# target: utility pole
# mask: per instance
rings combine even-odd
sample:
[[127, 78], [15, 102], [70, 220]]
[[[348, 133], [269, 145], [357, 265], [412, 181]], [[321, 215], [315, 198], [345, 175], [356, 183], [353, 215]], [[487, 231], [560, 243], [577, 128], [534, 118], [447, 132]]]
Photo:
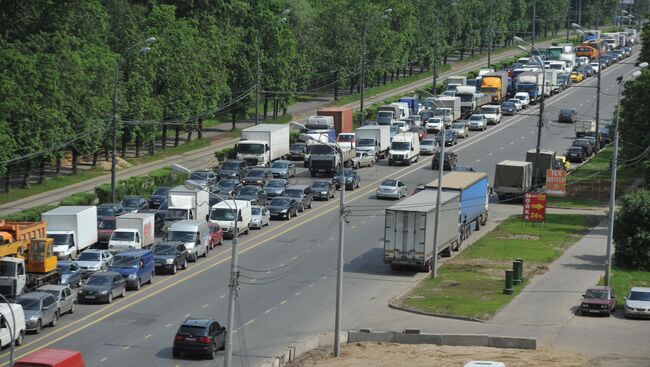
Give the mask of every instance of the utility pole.
[[[489, 16], [488, 33], [488, 49], [487, 62], [488, 68], [490, 68], [491, 62], [491, 58], [492, 38], [492, 9], [488, 9]], [[491, 1], [490, 4], [491, 6]]]
[[259, 125], [259, 108], [260, 90], [259, 92], [260, 86], [260, 58], [259, 41], [258, 44], [258, 49], [256, 53], [256, 90], [255, 113], [255, 125]]
[[600, 133], [599, 129], [600, 115], [600, 107], [601, 85], [601, 81], [602, 65], [601, 60], [600, 47], [598, 53], [599, 65], [597, 78], [596, 111], [596, 129], [595, 133], [596, 139], [596, 151], [600, 151]]
[[578, 19], [577, 23], [581, 25], [582, 25], [581, 19], [582, 1], [583, 0], [578, 0]]
[[436, 12], [435, 36], [434, 55], [433, 66], [432, 71], [433, 69], [433, 79], [432, 94], [436, 96], [437, 74], [437, 59], [439, 39], [439, 16], [440, 12]]
[[439, 232], [439, 220], [441, 213], [441, 201], [442, 183], [444, 167], [444, 161], [445, 139], [446, 136], [445, 123], [446, 122], [442, 121], [442, 128], [440, 133], [442, 138], [439, 150], [438, 184], [437, 187], [436, 214], [434, 225], [435, 229], [433, 247], [433, 254], [431, 268], [431, 278], [436, 278], [437, 274]]
[[[226, 339], [224, 357], [224, 367], [232, 367], [233, 341], [232, 343], [234, 328], [234, 321], [235, 305], [237, 294], [238, 286], [238, 236], [237, 221], [235, 220], [234, 236], [232, 240], [231, 266], [229, 290], [229, 295], [228, 310], [226, 332]], [[237, 218], [238, 209], [235, 209], [235, 218]]]
[[[336, 297], [335, 324], [335, 343], [334, 354], [337, 358], [340, 354], [340, 347], [341, 321], [343, 276], [344, 256], [344, 230], [346, 218], [345, 207], [345, 182], [340, 191], [339, 214], [339, 240], [337, 264], [337, 274]], [[337, 149], [341, 155], [340, 168], [341, 177], [345, 177], [344, 173], [343, 152], [338, 146]]]
[[[544, 125], [543, 117], [545, 102], [546, 76], [546, 71], [543, 60], [538, 55], [538, 60], [541, 66], [543, 72], [542, 85], [543, 85], [540, 103], [538, 122], [537, 140], [536, 147], [536, 176], [539, 180], [542, 176], [542, 172], [540, 172], [541, 161], [540, 160], [540, 151], [542, 128]], [[543, 185], [543, 179], [541, 184], [535, 181], [535, 188], [541, 188]], [[538, 52], [539, 55], [539, 49]]]
[[533, 47], [535, 45], [536, 29], [536, 2], [537, 1], [533, 0], [533, 8], [532, 27], [532, 38], [531, 43]]
[[118, 90], [119, 68], [121, 62], [121, 58], [117, 63], [114, 75], [114, 92], [112, 100], [112, 110], [113, 114], [112, 123], [111, 130], [112, 128], [112, 150], [111, 173], [111, 187], [112, 203], [116, 203], [116, 160], [117, 138], [117, 125], [118, 115], [117, 108]]
[[364, 100], [365, 78], [365, 58], [366, 40], [369, 23], [368, 22], [364, 28], [364, 31], [362, 39], [361, 62], [360, 88], [360, 117], [361, 121], [360, 125], [363, 126], [365, 121], [364, 108]]

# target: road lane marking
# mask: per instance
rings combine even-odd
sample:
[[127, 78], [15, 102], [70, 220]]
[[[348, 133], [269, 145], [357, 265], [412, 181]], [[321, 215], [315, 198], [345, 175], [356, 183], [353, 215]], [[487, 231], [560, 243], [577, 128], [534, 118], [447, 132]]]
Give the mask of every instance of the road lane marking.
[[170, 323], [164, 326], [167, 328], [168, 328], [172, 326], [174, 324]]
[[300, 292], [298, 292], [294, 295], [297, 296], [298, 296], [302, 293]]
[[270, 312], [275, 308], [271, 308], [267, 310], [266, 309], [265, 314], [271, 313]]
[[291, 260], [295, 260], [299, 257], [295, 256], [294, 257], [293, 256]]
[[100, 362], [104, 362], [109, 358], [105, 357], [101, 359]]
[[504, 150], [504, 147], [500, 147], [499, 150]]
[[127, 350], [131, 347], [127, 345], [128, 346], [125, 346], [121, 349], [126, 350]]
[[244, 324], [244, 326], [247, 326], [251, 324], [256, 320], [254, 319], [251, 320]]
[[525, 139], [525, 136], [523, 136], [519, 138], [524, 139]]
[[322, 276], [323, 281], [325, 279], [327, 279], [327, 276]]
[[151, 338], [152, 335], [150, 334], [147, 335], [143, 338], [147, 339]]
[[183, 316], [186, 318], [188, 318], [191, 314], [192, 313], [188, 313]]
[[510, 142], [510, 145], [513, 145], [514, 143], [514, 141]]
[[205, 304], [201, 307], [203, 308], [207, 308], [208, 306], [208, 304]]
[[489, 156], [491, 156], [495, 153], [490, 152], [488, 155]]
[[222, 294], [219, 298], [219, 299], [223, 299], [225, 296], [225, 294]]
[[478, 159], [477, 158], [476, 163], [478, 163], [482, 160]]
[[288, 299], [286, 299], [284, 300], [280, 303], [282, 305], [288, 302]]
[[314, 284], [310, 284], [309, 286], [310, 288], [314, 287]]

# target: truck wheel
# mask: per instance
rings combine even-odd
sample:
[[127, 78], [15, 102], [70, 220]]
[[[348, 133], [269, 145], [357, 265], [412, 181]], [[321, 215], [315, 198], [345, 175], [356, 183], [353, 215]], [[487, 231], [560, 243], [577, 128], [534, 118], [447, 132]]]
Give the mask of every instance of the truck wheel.
[[148, 284], [152, 285], [154, 280], [155, 274], [155, 272], [152, 272], [150, 278], [148, 282]]
[[314, 171], [310, 171], [311, 177], [316, 177], [316, 172]]
[[57, 323], [58, 317], [58, 312], [55, 312], [55, 313], [52, 320], [49, 325], [52, 327], [55, 327]]
[[24, 332], [22, 331], [20, 331], [19, 334], [15, 340], [15, 346], [19, 346], [22, 345], [24, 337]]
[[186, 270], [188, 266], [187, 258], [185, 258], [183, 264], [181, 268], [184, 270]]

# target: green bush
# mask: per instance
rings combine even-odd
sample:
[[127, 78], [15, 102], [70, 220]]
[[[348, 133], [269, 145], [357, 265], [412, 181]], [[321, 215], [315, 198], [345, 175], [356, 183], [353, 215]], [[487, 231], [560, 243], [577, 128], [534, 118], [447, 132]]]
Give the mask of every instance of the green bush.
[[59, 203], [62, 206], [77, 206], [90, 205], [94, 205], [97, 198], [97, 195], [93, 192], [82, 192], [80, 193], [76, 193], [66, 197]]
[[236, 152], [234, 147], [229, 147], [221, 149], [215, 152], [215, 157], [221, 162], [226, 161], [224, 160], [235, 158], [236, 156]]
[[[99, 186], [95, 187], [95, 193], [100, 203], [112, 203], [112, 197], [111, 186], [108, 182], [107, 184], [103, 184]], [[118, 184], [116, 187], [116, 200], [119, 201], [125, 194], [124, 187]]]
[[617, 266], [625, 269], [646, 271], [650, 271], [650, 231], [647, 224], [650, 223], [650, 191], [641, 190], [627, 194], [622, 198], [620, 207], [617, 211], [615, 217], [614, 231], [615, 251], [615, 262]]
[[41, 214], [45, 212], [50, 211], [58, 206], [52, 205], [43, 205], [11, 214], [5, 217], [6, 220], [13, 221], [25, 221], [29, 222], [34, 221], [41, 221]]
[[148, 197], [156, 186], [152, 177], [148, 176], [134, 176], [124, 180], [120, 180], [117, 185], [124, 187], [124, 195], [133, 195], [142, 196], [146, 198]]
[[179, 173], [174, 171], [169, 167], [166, 167], [153, 171], [149, 173], [149, 177], [152, 179], [155, 186], [173, 186], [182, 184], [187, 178], [187, 175], [183, 173]]
[[299, 130], [291, 130], [290, 133], [290, 144], [293, 144], [299, 141], [299, 137], [301, 133]]

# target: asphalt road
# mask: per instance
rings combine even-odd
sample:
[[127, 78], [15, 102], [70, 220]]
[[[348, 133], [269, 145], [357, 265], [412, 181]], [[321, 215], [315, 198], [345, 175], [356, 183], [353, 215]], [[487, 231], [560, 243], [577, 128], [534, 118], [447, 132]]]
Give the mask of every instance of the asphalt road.
[[[238, 328], [235, 334], [236, 365], [256, 365], [277, 353], [282, 347], [305, 336], [333, 330], [335, 278], [337, 244], [338, 202], [334, 201], [314, 203], [314, 208], [289, 221], [273, 221], [269, 228], [242, 236], [240, 241], [241, 287], [239, 291]], [[224, 246], [175, 276], [157, 276], [153, 285], [148, 285], [109, 305], [79, 305], [74, 316], [63, 316], [56, 328], [46, 328], [41, 335], [27, 337], [23, 346], [17, 348], [17, 357], [44, 346], [75, 349], [83, 352], [89, 366], [211, 366], [220, 362], [189, 359], [174, 360], [170, 357], [172, 340], [179, 323], [186, 317], [213, 317], [224, 323], [226, 319], [230, 244], [227, 240]], [[382, 263], [383, 209], [395, 202], [375, 200], [374, 190], [379, 180], [389, 177], [405, 180], [411, 192], [416, 184], [429, 182], [434, 178], [429, 158], [423, 157], [420, 162], [409, 167], [388, 167], [385, 160], [374, 167], [361, 169], [362, 188], [347, 192], [347, 203], [350, 214], [346, 231], [343, 330], [359, 326], [359, 320], [373, 319], [363, 307], [374, 299], [398, 292], [410, 284], [417, 274], [392, 271]], [[492, 182], [494, 165], [504, 159], [524, 160], [526, 151], [535, 147], [537, 128], [536, 106], [517, 116], [504, 118], [500, 125], [490, 126], [486, 132], [473, 132], [452, 149], [459, 154], [460, 163], [488, 173]], [[544, 118], [547, 124], [542, 133], [542, 149], [553, 149], [563, 154], [574, 137], [573, 124], [561, 125], [554, 122], [561, 107], [577, 107], [580, 118], [594, 117], [595, 111], [595, 77], [548, 100]], [[610, 118], [616, 98], [616, 78], [634, 68], [630, 58], [603, 71], [602, 81], [601, 116], [605, 121]], [[301, 170], [295, 181], [301, 183], [311, 182], [307, 171]], [[0, 355], [2, 365], [6, 365], [8, 350]]]

